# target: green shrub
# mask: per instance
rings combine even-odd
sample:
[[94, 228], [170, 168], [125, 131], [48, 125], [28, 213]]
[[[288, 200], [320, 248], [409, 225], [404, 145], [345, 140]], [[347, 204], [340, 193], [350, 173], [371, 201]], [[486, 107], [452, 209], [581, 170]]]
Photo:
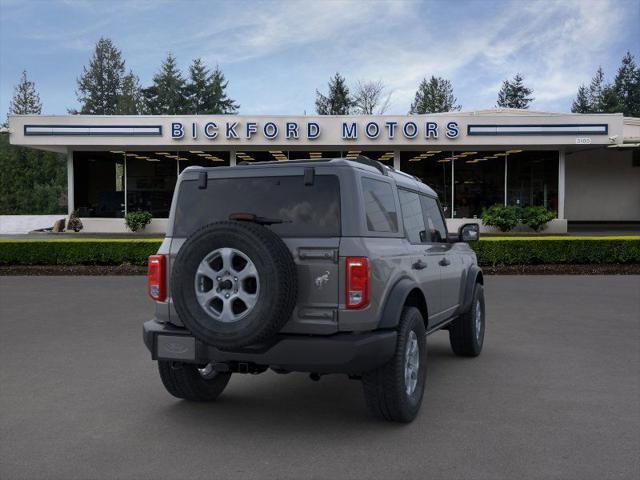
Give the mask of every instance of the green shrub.
[[477, 255], [479, 264], [492, 266], [511, 265], [556, 264], [603, 264], [626, 263], [640, 263], [640, 237], [595, 238], [586, 237], [560, 238], [556, 237], [524, 238], [488, 238], [470, 243]]
[[497, 227], [503, 232], [507, 232], [513, 229], [519, 224], [527, 225], [537, 232], [544, 228], [547, 223], [556, 217], [556, 213], [541, 206], [523, 208], [516, 205], [503, 205], [497, 204], [483, 210], [481, 216], [482, 220], [485, 225]]
[[521, 214], [521, 223], [528, 226], [537, 232], [544, 228], [548, 222], [556, 218], [556, 213], [547, 209], [541, 205], [536, 207], [527, 207], [522, 209]]
[[155, 254], [161, 244], [161, 240], [136, 239], [132, 240], [70, 239], [66, 240], [46, 240], [0, 241], [0, 265], [120, 265], [126, 263], [136, 265], [146, 265], [148, 256]]
[[125, 222], [127, 226], [132, 232], [136, 232], [143, 229], [151, 222], [152, 218], [152, 214], [147, 211], [134, 211], [126, 214], [125, 218]]
[[483, 209], [481, 216], [484, 225], [493, 226], [498, 228], [503, 232], [508, 232], [517, 226], [520, 220], [520, 207], [514, 206], [494, 205], [486, 209]]

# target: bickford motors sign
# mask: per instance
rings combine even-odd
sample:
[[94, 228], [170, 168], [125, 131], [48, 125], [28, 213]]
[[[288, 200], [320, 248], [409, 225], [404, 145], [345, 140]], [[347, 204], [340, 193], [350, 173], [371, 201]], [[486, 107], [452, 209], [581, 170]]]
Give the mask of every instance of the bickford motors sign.
[[[212, 141], [221, 138], [229, 140], [240, 139], [250, 140], [259, 137], [268, 140], [295, 140], [303, 138], [311, 141], [321, 138], [323, 129], [319, 122], [311, 121], [285, 121], [281, 122], [271, 121], [262, 122], [252, 121], [228, 121], [224, 122], [206, 121], [179, 122], [171, 122], [171, 138], [175, 140], [205, 138]], [[434, 121], [375, 121], [359, 122], [350, 120], [338, 122], [332, 126], [340, 128], [339, 137], [343, 140], [356, 140], [363, 137], [373, 140], [381, 139], [386, 140], [392, 140], [399, 136], [409, 140], [418, 138], [431, 139], [435, 140], [443, 136], [449, 139], [455, 139], [460, 135], [460, 129], [458, 123], [454, 121], [449, 121], [442, 125]]]

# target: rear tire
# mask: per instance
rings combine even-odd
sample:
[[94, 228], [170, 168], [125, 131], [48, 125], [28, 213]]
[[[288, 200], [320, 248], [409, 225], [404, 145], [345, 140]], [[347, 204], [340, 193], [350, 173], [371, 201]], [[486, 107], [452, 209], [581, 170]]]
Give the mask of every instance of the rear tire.
[[158, 366], [161, 379], [163, 384], [168, 392], [175, 397], [182, 399], [193, 401], [211, 401], [216, 399], [224, 390], [230, 378], [231, 373], [210, 372], [201, 372], [196, 365], [184, 363], [168, 361], [158, 361]]
[[[416, 417], [421, 405], [426, 381], [427, 356], [426, 335], [423, 318], [419, 310], [414, 307], [405, 307], [402, 312], [398, 330], [398, 336], [395, 354], [389, 362], [376, 370], [364, 374], [362, 378], [365, 399], [368, 409], [374, 416], [390, 421], [409, 423]], [[407, 357], [409, 357], [409, 364], [413, 363], [414, 368], [407, 367]], [[418, 352], [411, 354], [413, 346]], [[414, 383], [410, 380], [412, 376]]]
[[469, 311], [457, 318], [449, 327], [449, 335], [451, 347], [454, 353], [459, 356], [474, 357], [479, 355], [482, 351], [485, 331], [485, 306], [483, 285], [476, 283], [473, 294], [472, 302]]

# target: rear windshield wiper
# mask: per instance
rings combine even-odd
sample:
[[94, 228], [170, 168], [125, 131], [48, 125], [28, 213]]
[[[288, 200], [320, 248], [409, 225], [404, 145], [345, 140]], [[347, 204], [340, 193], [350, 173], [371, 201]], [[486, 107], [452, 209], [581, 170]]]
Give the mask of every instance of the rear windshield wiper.
[[238, 212], [229, 215], [229, 220], [242, 221], [252, 222], [258, 224], [263, 225], [267, 225], [287, 223], [291, 223], [291, 220], [285, 220], [277, 218], [270, 218], [258, 216], [252, 213]]

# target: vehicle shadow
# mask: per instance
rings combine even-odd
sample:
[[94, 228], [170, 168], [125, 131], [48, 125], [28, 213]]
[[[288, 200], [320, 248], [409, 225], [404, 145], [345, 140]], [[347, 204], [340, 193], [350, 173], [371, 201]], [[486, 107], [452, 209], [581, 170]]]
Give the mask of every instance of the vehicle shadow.
[[[307, 374], [297, 373], [279, 375], [269, 371], [260, 375], [234, 375], [225, 391], [217, 401], [209, 403], [197, 403], [179, 400], [166, 402], [162, 412], [164, 420], [186, 428], [198, 428], [200, 432], [218, 432], [225, 427], [267, 432], [275, 428], [280, 433], [294, 433], [318, 427], [328, 432], [340, 428], [341, 435], [362, 435], [363, 427], [372, 431], [379, 429], [383, 431], [402, 426], [374, 419], [367, 412], [360, 381], [349, 380], [345, 375], [326, 375], [317, 382], [309, 380]], [[439, 386], [451, 372], [457, 369], [456, 364], [466, 363], [453, 355], [447, 343], [429, 341], [427, 386], [420, 419], [427, 420], [430, 414], [428, 407], [433, 393], [439, 391]], [[352, 430], [348, 428], [358, 426]]]

